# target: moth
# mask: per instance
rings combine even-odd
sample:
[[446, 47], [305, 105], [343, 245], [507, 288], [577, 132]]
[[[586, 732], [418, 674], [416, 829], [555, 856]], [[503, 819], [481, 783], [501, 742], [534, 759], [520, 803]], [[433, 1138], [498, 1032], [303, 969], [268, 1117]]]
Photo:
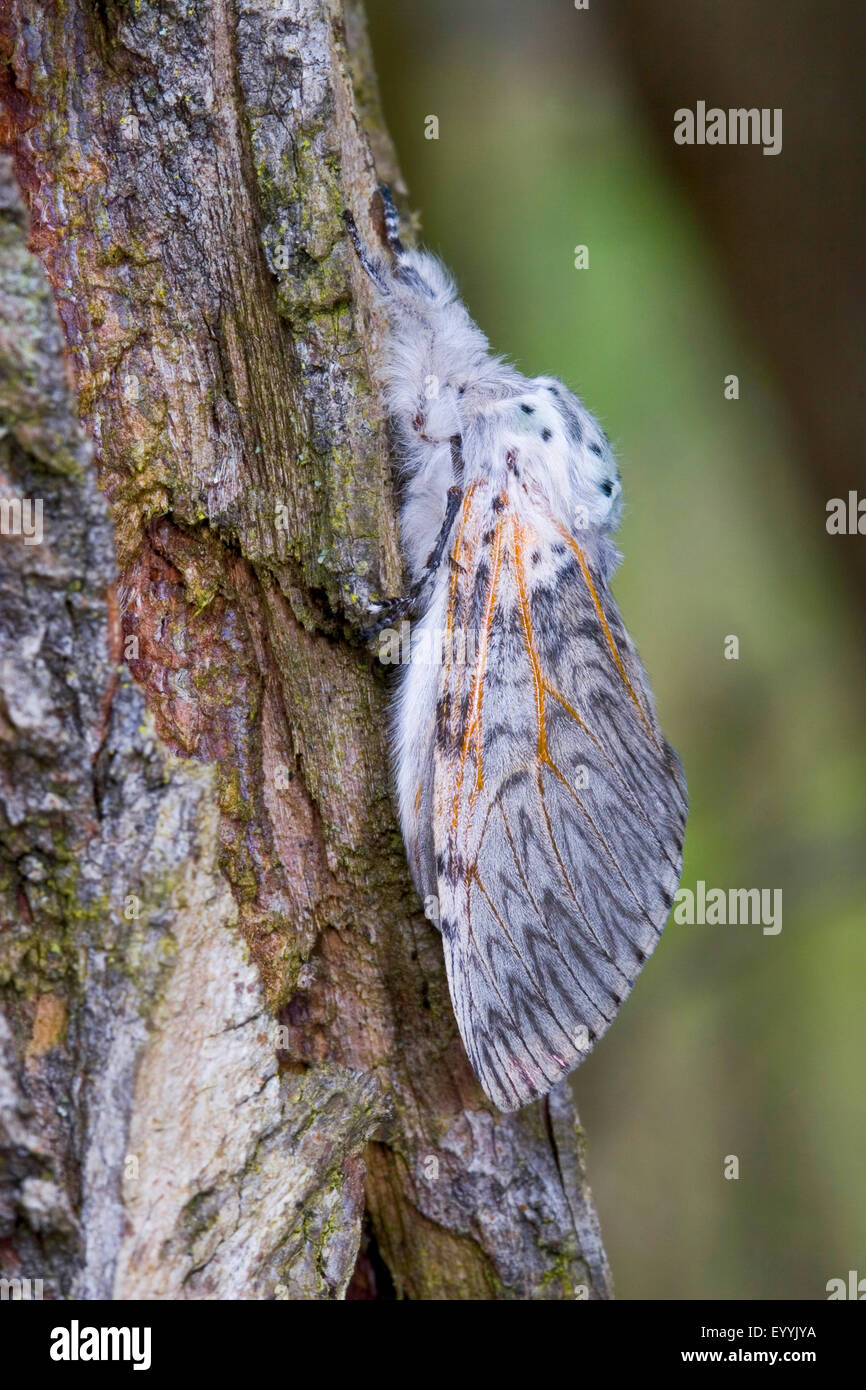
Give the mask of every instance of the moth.
[[354, 249], [384, 308], [389, 329], [381, 378], [402, 466], [401, 532], [411, 588], [387, 613], [387, 621], [412, 613], [410, 659], [402, 670], [394, 711], [393, 745], [399, 814], [411, 871], [421, 898], [437, 907], [450, 993], [464, 1047], [489, 1099], [509, 1113], [545, 1094], [586, 1056], [611, 1023], [662, 932], [680, 877], [688, 797], [680, 760], [661, 734], [649, 682], [610, 593], [609, 582], [620, 557], [611, 538], [622, 510], [622, 486], [610, 444], [590, 412], [558, 379], [525, 377], [491, 351], [437, 257], [401, 244], [398, 212], [384, 189], [381, 246], [372, 252], [362, 241], [351, 212], [343, 214]]

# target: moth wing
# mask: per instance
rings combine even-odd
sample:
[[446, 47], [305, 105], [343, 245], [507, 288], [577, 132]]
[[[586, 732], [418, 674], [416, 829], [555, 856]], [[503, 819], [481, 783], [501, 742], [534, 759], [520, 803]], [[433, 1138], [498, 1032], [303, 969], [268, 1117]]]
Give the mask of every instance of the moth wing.
[[591, 531], [571, 538], [550, 518], [478, 484], [466, 494], [455, 535], [436, 723], [433, 785], [433, 826], [440, 918], [451, 995], [464, 1045], [489, 1098], [505, 1112], [543, 1095], [584, 1057], [610, 1024], [661, 932], [680, 878], [686, 811], [685, 785], [679, 760], [661, 736], [647, 679], [603, 579], [605, 540]]

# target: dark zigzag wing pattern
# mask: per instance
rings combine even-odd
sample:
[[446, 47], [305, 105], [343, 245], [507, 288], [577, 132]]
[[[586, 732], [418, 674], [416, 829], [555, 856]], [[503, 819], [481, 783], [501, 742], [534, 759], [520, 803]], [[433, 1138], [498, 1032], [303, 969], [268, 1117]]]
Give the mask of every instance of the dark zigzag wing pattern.
[[552, 536], [545, 517], [536, 524], [480, 483], [466, 494], [454, 543], [448, 622], [451, 632], [470, 632], [469, 660], [455, 661], [449, 644], [440, 682], [433, 795], [440, 918], [452, 999], [466, 1049], [488, 1095], [501, 1110], [510, 1111], [541, 1095], [584, 1058], [612, 1020], [660, 935], [679, 880], [686, 809], [685, 786], [678, 758], [661, 736], [647, 679], [593, 557], [593, 537]]

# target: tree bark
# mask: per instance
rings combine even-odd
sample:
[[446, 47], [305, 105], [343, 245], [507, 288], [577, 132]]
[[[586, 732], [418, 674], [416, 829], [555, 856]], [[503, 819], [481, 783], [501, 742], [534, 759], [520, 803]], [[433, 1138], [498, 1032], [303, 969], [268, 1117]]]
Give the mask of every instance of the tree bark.
[[384, 675], [356, 636], [371, 598], [400, 591], [401, 573], [386, 427], [373, 371], [383, 329], [341, 233], [344, 205], [372, 238], [378, 178], [402, 188], [379, 108], [361, 8], [352, 0], [202, 0], [179, 3], [13, 0], [2, 30], [5, 163], [2, 181], [0, 382], [2, 497], [43, 502], [44, 537], [0, 536], [0, 991], [0, 1267], [8, 1277], [43, 1278], [53, 1296], [87, 1298], [562, 1298], [611, 1296], [569, 1092], [505, 1118], [486, 1103], [461, 1048], [448, 996], [440, 943], [412, 891], [392, 807], [386, 748]]

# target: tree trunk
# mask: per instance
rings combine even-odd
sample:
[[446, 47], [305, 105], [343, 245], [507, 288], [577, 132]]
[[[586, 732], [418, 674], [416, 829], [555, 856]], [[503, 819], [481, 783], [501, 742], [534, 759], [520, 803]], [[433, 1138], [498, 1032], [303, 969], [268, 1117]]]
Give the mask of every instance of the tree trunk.
[[[610, 1286], [568, 1092], [506, 1118], [485, 1102], [460, 1045], [446, 986], [441, 947], [410, 886], [389, 790], [383, 673], [356, 636], [370, 598], [400, 591], [401, 574], [386, 430], [372, 372], [382, 330], [342, 233], [341, 208], [351, 205], [369, 239], [377, 177], [402, 187], [381, 117], [360, 6], [335, 0], [181, 0], [13, 1], [2, 29], [5, 160], [1, 193], [0, 492], [7, 502], [0, 546], [0, 991], [0, 1266], [7, 1277], [42, 1278], [53, 1295], [83, 1298], [538, 1298], [609, 1297]], [[42, 502], [43, 537], [26, 533]]]

